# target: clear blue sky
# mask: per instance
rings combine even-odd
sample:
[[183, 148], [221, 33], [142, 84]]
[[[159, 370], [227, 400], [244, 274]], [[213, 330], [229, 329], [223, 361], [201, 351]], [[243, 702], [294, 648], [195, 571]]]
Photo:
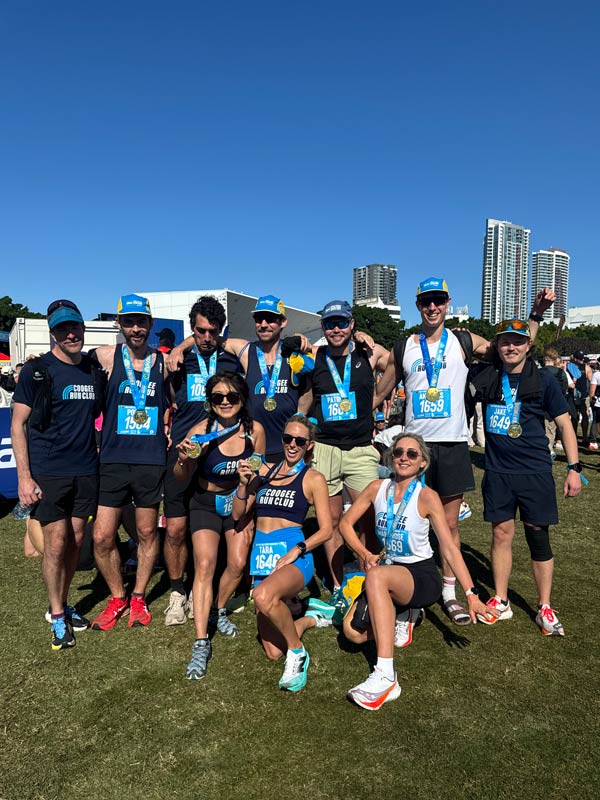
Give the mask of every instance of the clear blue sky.
[[600, 304], [598, 258], [600, 71], [597, 3], [445, 1], [417, 4], [353, 0], [222, 2], [60, 2], [5, 0], [0, 10], [0, 81], [1, 93], [0, 292], [41, 312], [58, 295], [76, 299], [87, 317], [115, 309], [118, 295], [143, 287], [153, 291], [226, 287], [252, 294], [275, 293], [290, 304], [316, 311], [329, 299], [352, 296], [352, 267], [374, 262], [396, 263], [403, 316], [414, 322], [414, 294], [417, 281], [432, 274], [447, 277], [454, 301], [479, 316], [483, 233], [486, 216], [509, 220], [532, 229], [532, 249], [559, 246], [572, 254], [569, 305]]

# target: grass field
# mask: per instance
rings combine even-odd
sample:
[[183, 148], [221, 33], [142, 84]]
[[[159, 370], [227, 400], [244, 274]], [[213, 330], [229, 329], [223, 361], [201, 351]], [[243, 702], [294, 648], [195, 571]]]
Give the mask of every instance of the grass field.
[[[334, 628], [311, 630], [304, 639], [312, 659], [307, 688], [298, 694], [281, 693], [276, 686], [284, 665], [267, 662], [256, 640], [254, 621], [249, 609], [234, 617], [242, 633], [236, 640], [214, 639], [214, 657], [205, 680], [190, 683], [183, 678], [193, 638], [192, 624], [166, 629], [161, 614], [168, 600], [157, 573], [150, 597], [154, 620], [149, 629], [130, 629], [122, 622], [111, 633], [84, 632], [72, 651], [53, 653], [50, 647], [40, 560], [22, 557], [23, 525], [6, 516], [1, 521], [0, 573], [1, 587], [0, 799], [112, 798], [183, 799], [297, 797], [354, 800], [361, 798], [569, 798], [575, 800], [600, 797], [600, 781], [596, 755], [599, 729], [598, 666], [600, 636], [595, 618], [600, 556], [600, 473], [587, 469], [590, 484], [580, 499], [559, 502], [562, 523], [552, 534], [557, 563], [553, 601], [568, 634], [564, 639], [542, 638], [533, 620], [535, 597], [523, 536], [516, 541], [511, 597], [515, 618], [492, 629], [482, 625], [453, 628], [436, 605], [416, 632], [412, 646], [395, 655], [402, 696], [376, 713], [364, 712], [345, 701], [345, 692], [369, 674], [365, 656], [342, 645]], [[489, 527], [482, 522], [480, 495], [469, 496], [474, 515], [461, 525], [465, 556], [477, 582], [490, 588]], [[94, 573], [77, 573], [72, 596], [87, 612], [97, 597], [89, 587]], [[554, 467], [558, 485], [563, 485], [564, 464]], [[599, 456], [582, 456], [597, 469]]]

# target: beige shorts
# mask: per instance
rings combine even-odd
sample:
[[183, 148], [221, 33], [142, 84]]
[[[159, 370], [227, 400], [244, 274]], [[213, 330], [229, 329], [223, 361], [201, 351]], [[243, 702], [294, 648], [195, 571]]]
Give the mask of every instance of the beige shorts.
[[379, 452], [371, 445], [360, 447], [355, 447], [350, 450], [342, 450], [337, 447], [316, 442], [314, 449], [314, 454], [311, 466], [323, 474], [327, 481], [329, 496], [333, 496], [339, 494], [345, 486], [358, 492], [362, 491], [370, 482], [378, 478]]

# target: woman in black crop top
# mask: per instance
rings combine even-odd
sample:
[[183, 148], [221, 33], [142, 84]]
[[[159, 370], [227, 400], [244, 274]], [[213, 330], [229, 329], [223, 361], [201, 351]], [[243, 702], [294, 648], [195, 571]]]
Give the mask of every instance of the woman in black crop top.
[[[327, 486], [324, 476], [310, 467], [316, 429], [313, 423], [301, 414], [296, 414], [287, 422], [282, 437], [284, 460], [269, 470], [264, 464], [257, 476], [244, 459], [238, 466], [240, 482], [233, 501], [233, 518], [242, 520], [253, 508], [257, 510], [257, 527], [250, 560], [250, 569], [255, 587], [253, 595], [257, 611], [258, 631], [267, 657], [274, 660], [287, 653], [284, 673], [279, 683], [280, 688], [290, 691], [299, 691], [306, 683], [309, 656], [302, 644], [286, 600], [295, 596], [312, 578], [314, 569], [312, 551], [332, 536], [332, 525]], [[302, 526], [310, 504], [314, 505], [320, 529], [305, 543]]]
[[[194, 492], [190, 502], [190, 519], [195, 571], [192, 593], [193, 597], [196, 638], [187, 672], [188, 679], [194, 680], [203, 677], [212, 652], [208, 632], [209, 623], [225, 636], [236, 636], [239, 630], [226, 616], [225, 604], [241, 581], [252, 539], [251, 515], [246, 515], [235, 523], [231, 515], [233, 495], [239, 482], [238, 462], [254, 453], [265, 454], [265, 434], [262, 426], [250, 418], [247, 409], [249, 391], [246, 383], [240, 375], [228, 372], [219, 372], [207, 381], [206, 394], [210, 406], [207, 419], [192, 427], [183, 441], [177, 444], [178, 460], [174, 468], [174, 476], [180, 480], [189, 480], [195, 469], [196, 474], [191, 482]], [[227, 544], [227, 565], [220, 579], [215, 606], [211, 608], [213, 601], [213, 580], [221, 535], [225, 536]]]

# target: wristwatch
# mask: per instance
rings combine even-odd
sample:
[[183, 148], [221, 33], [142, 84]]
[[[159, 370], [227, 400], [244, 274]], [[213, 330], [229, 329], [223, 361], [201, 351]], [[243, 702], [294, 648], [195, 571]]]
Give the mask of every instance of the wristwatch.
[[535, 322], [540, 323], [543, 321], [543, 315], [539, 315], [532, 312], [529, 316], [529, 319]]
[[301, 555], [305, 554], [307, 549], [306, 542], [304, 541], [300, 541], [296, 543], [296, 546], [299, 550]]
[[466, 597], [467, 596], [472, 595], [478, 596], [479, 594], [479, 590], [474, 586], [465, 592]]
[[576, 472], [577, 473], [581, 473], [582, 471], [582, 467], [581, 462], [575, 462], [573, 463], [568, 463], [567, 466], [567, 471], [572, 470]]

